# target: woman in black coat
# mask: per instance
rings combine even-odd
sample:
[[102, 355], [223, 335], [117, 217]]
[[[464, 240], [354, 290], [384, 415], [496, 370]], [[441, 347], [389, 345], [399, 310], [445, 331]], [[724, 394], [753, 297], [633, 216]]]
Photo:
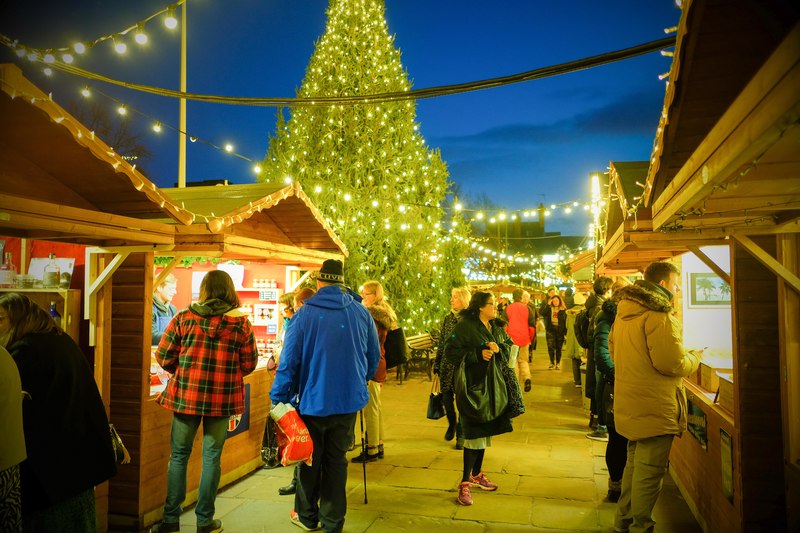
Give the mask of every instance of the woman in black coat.
[[105, 408], [86, 357], [72, 338], [56, 325], [49, 313], [25, 296], [17, 293], [0, 293], [0, 335], [17, 365], [23, 390], [30, 394], [23, 402], [23, 422], [27, 459], [20, 464], [22, 495], [23, 530], [27, 532], [50, 532], [54, 531], [93, 532], [97, 530], [96, 521], [94, 487], [115, 475], [116, 465]]
[[567, 319], [565, 306], [558, 295], [554, 295], [548, 302], [547, 312], [543, 313], [542, 318], [545, 327], [547, 344], [550, 361], [549, 369], [560, 369], [560, 365], [561, 355], [567, 331], [566, 319]]
[[[473, 294], [468, 307], [460, 312], [461, 318], [446, 343], [444, 355], [445, 359], [457, 369], [464, 363], [468, 384], [478, 382], [485, 378], [491, 359], [498, 358], [494, 363], [508, 367], [510, 345], [513, 344], [503, 328], [505, 324], [496, 318], [497, 312], [494, 297], [489, 293], [480, 291]], [[472, 505], [471, 487], [476, 487], [488, 491], [497, 490], [497, 485], [488, 480], [482, 470], [482, 464], [486, 447], [491, 446], [491, 436], [513, 431], [511, 420], [505, 413], [494, 419], [487, 422], [478, 422], [471, 418], [469, 412], [461, 405], [456, 388], [456, 401], [461, 414], [464, 437], [463, 471], [457, 500], [460, 505]]]

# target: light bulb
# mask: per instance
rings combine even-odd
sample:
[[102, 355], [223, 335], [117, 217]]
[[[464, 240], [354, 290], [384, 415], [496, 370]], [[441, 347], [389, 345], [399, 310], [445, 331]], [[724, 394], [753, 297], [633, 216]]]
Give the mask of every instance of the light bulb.
[[52, 69], [48, 67], [47, 67], [43, 69], [43, 73], [47, 76], [50, 77], [52, 74]]
[[162, 131], [162, 127], [160, 123], [161, 122], [156, 122], [153, 126], [152, 128], [154, 132], [159, 133]]
[[233, 152], [234, 148], [232, 144], [226, 144], [224, 148], [226, 152], [230, 153]]
[[254, 164], [253, 170], [256, 174], [260, 174], [262, 170], [262, 168], [260, 165], [256, 164], [255, 166]]
[[69, 64], [73, 63], [74, 59], [72, 55], [68, 53], [64, 53], [62, 56], [62, 61], [67, 64]]
[[127, 110], [125, 106], [124, 105], [120, 105], [117, 109], [117, 111], [120, 115], [124, 116], [127, 115]]
[[114, 50], [119, 54], [124, 54], [127, 50], [127, 45], [121, 40], [120, 36], [118, 41], [118, 37], [114, 37], [113, 42]]
[[91, 95], [91, 93], [88, 87], [84, 87], [81, 91], [81, 95], [86, 98], [90, 97]]
[[54, 62], [55, 60], [55, 56], [51, 53], [46, 53], [43, 58], [44, 63], [50, 64]]
[[81, 54], [85, 53], [86, 49], [86, 46], [81, 42], [78, 42], [74, 43], [73, 48], [76, 53]]
[[134, 39], [138, 44], [143, 45], [148, 42], [148, 37], [144, 30], [144, 24], [138, 24], [136, 32], [134, 36]]
[[175, 14], [175, 6], [170, 6], [167, 11], [167, 13], [164, 19], [164, 23], [167, 28], [171, 30], [177, 28], [177, 20]]

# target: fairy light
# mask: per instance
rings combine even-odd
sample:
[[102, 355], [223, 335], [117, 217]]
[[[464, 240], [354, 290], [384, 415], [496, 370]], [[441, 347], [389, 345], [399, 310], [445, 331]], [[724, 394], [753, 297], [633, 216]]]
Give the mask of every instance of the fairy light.
[[148, 41], [148, 37], [144, 29], [144, 23], [139, 23], [137, 26], [136, 32], [134, 35], [134, 39], [137, 44], [141, 45], [145, 45]]
[[178, 23], [175, 12], [175, 6], [170, 6], [168, 9], [166, 14], [164, 18], [164, 24], [167, 29], [173, 30], [177, 27]]
[[121, 55], [126, 53], [127, 49], [127, 44], [122, 40], [121, 36], [117, 36], [113, 38], [113, 47], [116, 53]]
[[88, 98], [91, 96], [91, 92], [88, 87], [85, 87], [81, 89], [80, 93], [84, 98]]
[[161, 133], [162, 129], [161, 123], [160, 122], [156, 122], [153, 126], [152, 128], [155, 133]]

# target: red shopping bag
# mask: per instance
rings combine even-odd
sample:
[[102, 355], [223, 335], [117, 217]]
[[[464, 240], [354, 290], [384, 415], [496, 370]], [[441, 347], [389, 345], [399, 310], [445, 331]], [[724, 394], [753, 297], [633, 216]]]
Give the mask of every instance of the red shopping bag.
[[302, 461], [310, 467], [312, 463], [313, 443], [307, 428], [297, 412], [290, 404], [278, 403], [270, 410], [270, 416], [276, 422], [277, 430], [278, 451], [281, 464], [287, 466]]

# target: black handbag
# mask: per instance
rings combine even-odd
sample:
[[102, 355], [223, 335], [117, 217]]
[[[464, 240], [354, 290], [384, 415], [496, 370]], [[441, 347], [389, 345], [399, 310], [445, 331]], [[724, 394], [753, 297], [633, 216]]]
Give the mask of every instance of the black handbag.
[[265, 468], [275, 468], [281, 465], [279, 456], [279, 452], [276, 421], [274, 421], [270, 415], [267, 415], [264, 433], [262, 440], [261, 456]]
[[438, 375], [434, 375], [430, 396], [429, 396], [427, 410], [427, 418], [433, 420], [438, 420], [445, 416], [443, 396], [440, 389], [440, 383]]
[[602, 405], [601, 407], [607, 427], [611, 428], [615, 428], [614, 413], [614, 385], [613, 381], [604, 380], [600, 383], [603, 385], [602, 401]]
[[517, 378], [514, 373], [513, 369], [505, 366], [502, 371], [508, 394], [508, 405], [506, 414], [509, 418], [513, 418], [525, 413], [525, 407], [523, 395]]
[[407, 362], [407, 345], [402, 327], [399, 327], [387, 332], [386, 338], [384, 343], [386, 366], [387, 369], [391, 369]]
[[496, 355], [490, 359], [487, 366], [485, 375], [474, 383], [470, 382], [470, 377], [467, 372], [465, 361], [461, 362], [455, 378], [455, 388], [456, 402], [460, 415], [464, 418], [474, 423], [484, 423], [494, 420], [503, 415], [508, 405], [508, 391], [499, 359]]

